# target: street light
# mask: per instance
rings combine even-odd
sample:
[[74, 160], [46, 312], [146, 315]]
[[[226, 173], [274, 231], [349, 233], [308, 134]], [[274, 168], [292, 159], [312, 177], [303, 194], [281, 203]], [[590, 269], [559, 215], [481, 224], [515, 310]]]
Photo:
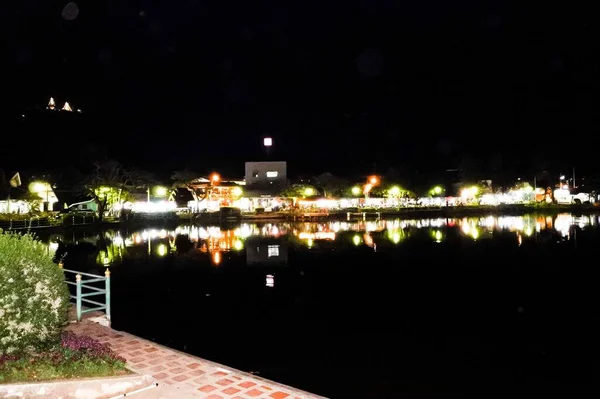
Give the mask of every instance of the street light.
[[309, 197], [315, 194], [315, 190], [313, 188], [309, 187], [307, 187], [304, 191], [304, 195], [308, 197]]
[[371, 176], [368, 178], [368, 182], [372, 185], [374, 186], [378, 184], [379, 184], [379, 178], [376, 176]]
[[154, 189], [154, 193], [156, 197], [166, 197], [168, 191], [166, 187], [160, 186], [156, 186]]
[[271, 137], [265, 137], [263, 140], [263, 145], [266, 147], [271, 147], [273, 145], [273, 141]]
[[356, 196], [360, 195], [361, 191], [360, 187], [356, 186], [355, 186], [353, 187], [352, 187], [351, 191], [354, 196]]
[[221, 179], [219, 174], [217, 173], [213, 173], [210, 178], [212, 184], [216, 184], [219, 183], [220, 179]]
[[389, 194], [394, 197], [398, 197], [400, 195], [401, 191], [400, 187], [396, 186], [395, 186], [391, 188], [390, 187]]
[[442, 194], [444, 190], [441, 186], [434, 186], [430, 191], [430, 195], [434, 196], [438, 196]]

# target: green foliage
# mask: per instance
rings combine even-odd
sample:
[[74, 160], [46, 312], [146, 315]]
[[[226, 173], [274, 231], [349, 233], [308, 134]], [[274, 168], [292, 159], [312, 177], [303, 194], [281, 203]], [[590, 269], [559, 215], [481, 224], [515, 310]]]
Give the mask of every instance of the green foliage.
[[281, 192], [279, 196], [290, 198], [304, 198], [320, 194], [314, 186], [303, 184], [293, 184], [288, 187]]
[[54, 264], [44, 245], [29, 234], [22, 235], [5, 232], [0, 231], [0, 354], [19, 352], [29, 352], [59, 341], [61, 329], [66, 323], [69, 303], [69, 294], [62, 270]]
[[58, 379], [96, 377], [110, 376], [127, 374], [125, 359], [120, 357], [108, 347], [88, 337], [75, 335], [69, 332], [63, 332], [62, 342], [37, 353], [22, 355], [6, 355], [0, 356], [0, 383], [36, 381], [44, 381]]

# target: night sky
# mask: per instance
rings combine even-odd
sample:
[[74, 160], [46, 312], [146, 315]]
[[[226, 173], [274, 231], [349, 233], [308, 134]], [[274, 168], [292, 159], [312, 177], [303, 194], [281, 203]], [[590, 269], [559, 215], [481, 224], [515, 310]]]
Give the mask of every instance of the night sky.
[[[585, 173], [595, 172], [600, 71], [598, 22], [592, 11], [570, 5], [548, 2], [542, 6], [516, 2], [454, 1], [251, 1], [82, 1], [76, 6], [54, 0], [22, 0], [3, 3], [0, 15], [4, 83], [2, 99], [3, 121], [2, 168], [9, 169], [23, 161], [23, 147], [43, 151], [45, 157], [68, 157], [80, 147], [96, 148], [91, 152], [152, 170], [191, 168], [241, 174], [244, 161], [262, 159], [262, 136], [274, 137], [274, 158], [288, 161], [292, 172], [368, 173], [394, 167], [401, 171], [435, 171], [468, 166], [480, 170], [500, 169], [520, 174], [542, 169], [569, 170], [574, 164]], [[36, 118], [34, 108], [44, 108], [49, 96], [83, 110], [76, 134], [61, 125], [69, 122], [49, 123], [46, 133], [21, 119]], [[44, 138], [22, 142], [25, 135]]]

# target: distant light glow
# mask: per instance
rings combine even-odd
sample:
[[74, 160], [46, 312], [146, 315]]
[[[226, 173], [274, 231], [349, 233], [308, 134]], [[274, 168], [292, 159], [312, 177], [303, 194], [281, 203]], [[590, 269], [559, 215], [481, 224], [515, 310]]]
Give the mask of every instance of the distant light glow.
[[271, 137], [265, 137], [263, 140], [263, 144], [265, 147], [269, 147], [273, 145], [273, 141]]
[[267, 275], [266, 276], [266, 286], [269, 287], [274, 287], [274, 283], [275, 283], [274, 279], [274, 275], [269, 274]]

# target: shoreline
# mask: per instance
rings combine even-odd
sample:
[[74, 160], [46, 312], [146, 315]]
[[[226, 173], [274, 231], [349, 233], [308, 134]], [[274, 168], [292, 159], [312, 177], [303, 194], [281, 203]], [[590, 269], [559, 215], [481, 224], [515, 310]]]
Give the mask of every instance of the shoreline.
[[33, 231], [80, 230], [100, 230], [123, 227], [128, 228], [152, 225], [178, 225], [183, 223], [198, 224], [234, 224], [252, 222], [256, 223], [287, 222], [300, 222], [346, 220], [367, 220], [393, 218], [443, 218], [474, 217], [486, 215], [507, 216], [520, 216], [530, 214], [540, 214], [553, 215], [561, 213], [592, 214], [600, 214], [600, 207], [588, 205], [554, 205], [544, 206], [519, 204], [521, 205], [491, 206], [469, 206], [434, 208], [404, 208], [379, 210], [375, 209], [358, 209], [334, 211], [329, 213], [319, 212], [279, 212], [255, 214], [242, 214], [240, 218], [230, 219], [223, 219], [213, 214], [175, 215], [167, 218], [162, 215], [155, 218], [148, 218], [126, 221], [105, 221], [101, 223], [95, 223], [76, 225], [52, 225], [2, 229], [6, 231]]
[[354, 211], [337, 211], [326, 214], [304, 213], [293, 213], [270, 215], [266, 214], [256, 215], [242, 215], [241, 222], [265, 222], [285, 220], [306, 221], [316, 220], [321, 221], [345, 219], [346, 220], [398, 218], [436, 218], [475, 217], [485, 215], [495, 215], [518, 216], [529, 214], [549, 214], [570, 213], [591, 214], [600, 213], [600, 207], [581, 205], [565, 205], [544, 207], [540, 206], [520, 205], [512, 205], [508, 206], [473, 206], [434, 208], [404, 208], [380, 210], [369, 209]]

